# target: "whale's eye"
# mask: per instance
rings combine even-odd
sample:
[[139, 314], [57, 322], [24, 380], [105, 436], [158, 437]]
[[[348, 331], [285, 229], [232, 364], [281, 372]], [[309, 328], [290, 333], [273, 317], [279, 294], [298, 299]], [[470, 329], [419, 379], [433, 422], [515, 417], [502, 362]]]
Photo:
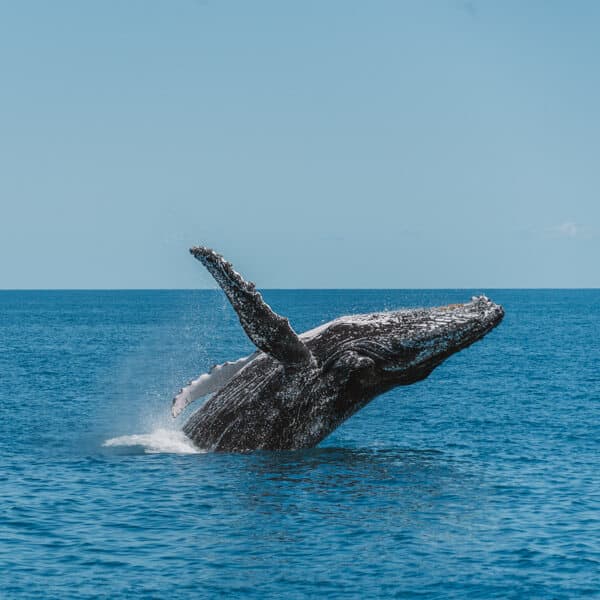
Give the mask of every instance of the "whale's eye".
[[324, 371], [342, 371], [348, 374], [355, 371], [370, 368], [375, 365], [375, 361], [371, 358], [353, 350], [347, 350], [334, 357], [324, 365]]

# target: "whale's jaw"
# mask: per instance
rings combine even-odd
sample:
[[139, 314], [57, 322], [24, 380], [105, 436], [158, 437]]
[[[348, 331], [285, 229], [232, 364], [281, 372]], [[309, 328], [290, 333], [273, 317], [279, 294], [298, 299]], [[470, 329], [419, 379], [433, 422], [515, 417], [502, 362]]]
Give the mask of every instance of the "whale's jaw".
[[[392, 336], [391, 346], [384, 360], [379, 363], [379, 373], [382, 386], [387, 389], [400, 385], [407, 385], [424, 379], [438, 366], [451, 356], [480, 340], [500, 324], [504, 316], [504, 308], [483, 296], [473, 298], [469, 303], [439, 307], [425, 311], [415, 311], [412, 316], [410, 325], [406, 325], [400, 336]], [[393, 348], [402, 349], [394, 354]]]
[[396, 375], [402, 381], [410, 381], [410, 372], [419, 373], [429, 371], [451, 355], [469, 346], [482, 338], [500, 323], [504, 315], [504, 309], [484, 296], [472, 298], [471, 302], [432, 308], [401, 310], [341, 317], [319, 328], [317, 334], [302, 334], [301, 339], [307, 339], [307, 344], [325, 371], [333, 365], [344, 363], [348, 369], [365, 369], [369, 364], [372, 371], [387, 381], [392, 381]]
[[[392, 330], [390, 334], [392, 348], [397, 347], [401, 349], [397, 366], [401, 368], [407, 362], [409, 366], [425, 365], [431, 363], [438, 364], [453, 354], [480, 340], [500, 323], [504, 316], [504, 309], [484, 296], [478, 296], [467, 303], [444, 306], [418, 311], [405, 312], [400, 319], [401, 323], [396, 330]], [[391, 358], [383, 369], [395, 370], [393, 349], [390, 353]], [[411, 358], [407, 361], [402, 359], [408, 351]]]

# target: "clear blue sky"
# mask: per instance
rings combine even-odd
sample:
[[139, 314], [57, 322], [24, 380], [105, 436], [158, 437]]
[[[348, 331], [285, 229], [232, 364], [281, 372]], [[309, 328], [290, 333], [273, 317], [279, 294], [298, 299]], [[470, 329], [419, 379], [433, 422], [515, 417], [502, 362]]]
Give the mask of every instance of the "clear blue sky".
[[260, 287], [600, 287], [600, 1], [557, 2], [245, 1], [0, 1], [0, 288], [185, 288], [214, 285], [186, 248], [200, 242], [219, 250]]

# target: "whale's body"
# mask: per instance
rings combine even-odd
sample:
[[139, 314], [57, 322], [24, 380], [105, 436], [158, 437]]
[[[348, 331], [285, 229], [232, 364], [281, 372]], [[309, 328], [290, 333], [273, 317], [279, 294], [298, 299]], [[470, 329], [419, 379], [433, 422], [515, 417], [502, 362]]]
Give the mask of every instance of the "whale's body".
[[190, 383], [173, 399], [173, 416], [177, 415], [188, 404], [199, 397], [213, 394], [186, 422], [182, 431], [199, 447], [213, 450], [230, 451], [293, 449], [315, 446], [345, 420], [378, 395], [394, 387], [414, 383], [425, 378], [449, 356], [482, 338], [503, 319], [503, 308], [482, 296], [467, 303], [426, 309], [404, 310], [341, 317], [298, 336], [286, 319], [272, 312], [252, 283], [245, 281], [221, 256], [209, 249], [198, 247], [190, 250], [208, 269], [222, 287], [237, 313], [244, 329], [259, 350], [249, 357], [219, 366]]

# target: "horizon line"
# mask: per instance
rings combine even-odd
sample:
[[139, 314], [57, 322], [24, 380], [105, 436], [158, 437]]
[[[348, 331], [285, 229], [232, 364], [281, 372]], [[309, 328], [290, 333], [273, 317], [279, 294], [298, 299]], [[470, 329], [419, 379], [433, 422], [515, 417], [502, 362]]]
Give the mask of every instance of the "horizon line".
[[[271, 291], [459, 291], [463, 290], [468, 291], [483, 289], [497, 291], [549, 291], [558, 290], [567, 291], [600, 290], [600, 287], [500, 287], [472, 286], [470, 287], [347, 287], [331, 288], [311, 287], [295, 288], [291, 287], [257, 288], [257, 290], [266, 292]], [[0, 288], [0, 293], [5, 292], [129, 292], [133, 291], [146, 292], [175, 291], [223, 291], [220, 287], [208, 287], [204, 288]]]

